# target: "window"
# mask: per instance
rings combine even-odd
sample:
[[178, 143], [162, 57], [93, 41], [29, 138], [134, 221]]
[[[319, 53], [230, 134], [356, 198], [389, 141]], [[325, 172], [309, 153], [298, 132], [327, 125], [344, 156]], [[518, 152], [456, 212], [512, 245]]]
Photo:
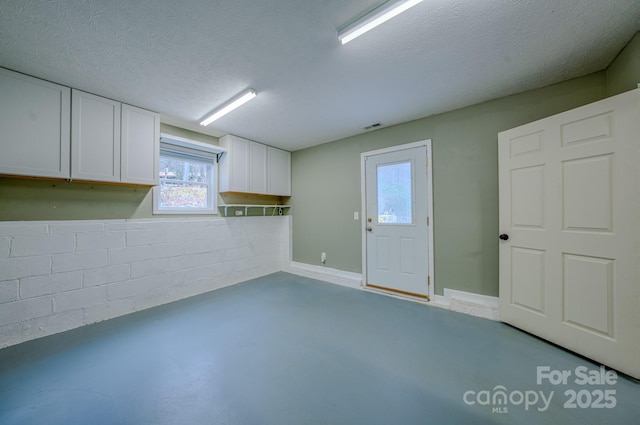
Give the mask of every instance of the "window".
[[160, 146], [159, 179], [159, 185], [155, 187], [153, 192], [154, 214], [217, 214], [216, 205], [216, 199], [217, 195], [215, 173], [216, 157], [224, 151], [219, 147], [172, 136], [163, 135]]
[[402, 162], [400, 163], [385, 165], [379, 165], [377, 169], [378, 209], [378, 223], [383, 224], [413, 224], [413, 194], [412, 162]]

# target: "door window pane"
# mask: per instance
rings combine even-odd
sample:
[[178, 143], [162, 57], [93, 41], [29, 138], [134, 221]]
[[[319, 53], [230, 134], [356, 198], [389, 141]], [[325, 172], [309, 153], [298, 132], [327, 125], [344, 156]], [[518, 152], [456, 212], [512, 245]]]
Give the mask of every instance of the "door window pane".
[[387, 165], [378, 165], [377, 170], [378, 212], [378, 223], [409, 224], [413, 224], [412, 213], [413, 188], [412, 181], [412, 162], [404, 162]]

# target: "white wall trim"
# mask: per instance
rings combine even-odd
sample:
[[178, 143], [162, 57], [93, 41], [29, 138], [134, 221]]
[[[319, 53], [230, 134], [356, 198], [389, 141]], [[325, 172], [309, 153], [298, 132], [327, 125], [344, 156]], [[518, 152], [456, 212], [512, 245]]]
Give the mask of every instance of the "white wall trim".
[[443, 296], [435, 295], [428, 301], [406, 296], [399, 295], [362, 286], [362, 275], [360, 274], [326, 267], [291, 261], [282, 271], [335, 284], [395, 298], [419, 303], [461, 313], [495, 321], [499, 321], [499, 301], [497, 297], [489, 296], [445, 288]]
[[294, 274], [331, 283], [352, 288], [359, 289], [361, 288], [362, 276], [361, 274], [339, 270], [322, 266], [311, 265], [292, 261], [285, 267], [284, 271]]
[[444, 288], [444, 296], [436, 295], [433, 300], [429, 305], [474, 316], [496, 321], [499, 321], [499, 301], [498, 297], [489, 296], [462, 291]]
[[361, 156], [369, 156], [382, 154], [394, 152], [402, 150], [412, 149], [417, 147], [426, 146], [430, 145], [431, 139], [421, 140], [423, 141], [412, 142], [400, 145], [396, 145], [385, 148], [365, 152], [361, 153]]

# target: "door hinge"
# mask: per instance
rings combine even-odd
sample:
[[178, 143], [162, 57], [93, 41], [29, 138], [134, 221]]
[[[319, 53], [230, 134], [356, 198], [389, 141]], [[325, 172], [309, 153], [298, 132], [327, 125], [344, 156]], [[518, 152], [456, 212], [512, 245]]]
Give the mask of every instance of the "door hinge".
[[429, 227], [430, 223], [430, 219], [428, 215], [427, 217], [427, 224]]
[[429, 164], [429, 161], [428, 156], [425, 161], [427, 168]]
[[430, 279], [430, 276], [428, 276], [428, 285], [429, 287], [431, 283]]

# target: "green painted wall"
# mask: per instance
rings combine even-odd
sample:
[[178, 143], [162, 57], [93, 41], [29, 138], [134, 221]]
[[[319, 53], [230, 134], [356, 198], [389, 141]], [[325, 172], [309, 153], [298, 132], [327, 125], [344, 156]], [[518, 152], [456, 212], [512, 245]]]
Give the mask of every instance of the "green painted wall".
[[161, 123], [161, 133], [164, 133], [188, 139], [210, 144], [219, 145], [219, 139], [213, 136], [208, 135], [185, 129]]
[[637, 88], [640, 83], [640, 32], [638, 32], [618, 55], [606, 71], [607, 87], [607, 96], [612, 96], [630, 90]]
[[0, 220], [5, 221], [105, 219], [143, 218], [151, 216], [151, 196], [150, 189], [142, 187], [121, 186], [35, 179], [24, 179], [0, 177]]
[[293, 195], [290, 200], [293, 218], [293, 261], [319, 265], [321, 252], [327, 252], [327, 267], [361, 273], [361, 222], [353, 220], [353, 211], [361, 211], [360, 156], [362, 152], [428, 139], [433, 140], [434, 212], [433, 220], [436, 294], [442, 294], [444, 287], [494, 296], [498, 295], [498, 195], [497, 134], [501, 131], [604, 98], [606, 94], [605, 71], [540, 89], [429, 117], [326, 144], [294, 152], [292, 156]]

